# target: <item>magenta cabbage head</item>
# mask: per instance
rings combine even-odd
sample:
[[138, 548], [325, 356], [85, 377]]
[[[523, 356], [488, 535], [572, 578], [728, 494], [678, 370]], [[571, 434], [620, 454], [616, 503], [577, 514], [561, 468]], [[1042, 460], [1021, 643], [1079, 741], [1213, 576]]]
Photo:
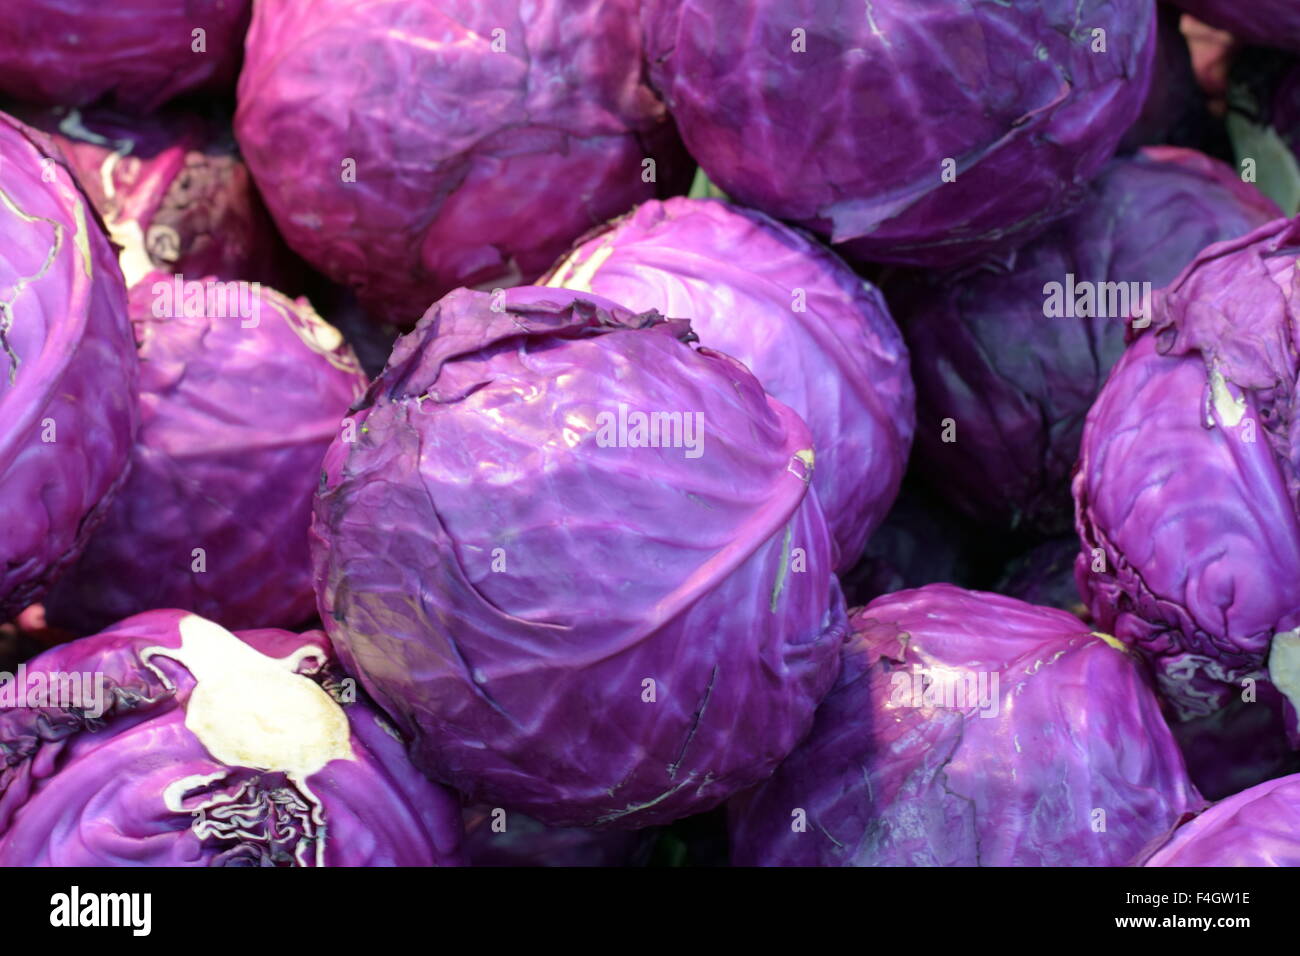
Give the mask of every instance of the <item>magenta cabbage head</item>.
[[1300, 773], [1265, 782], [1226, 798], [1176, 830], [1168, 842], [1151, 856], [1143, 865], [1156, 867], [1300, 867]]
[[1100, 628], [1139, 649], [1153, 665], [1159, 686], [1179, 721], [1212, 714], [1250, 686], [1247, 682], [1268, 678], [1294, 703], [1300, 696], [1300, 532], [1296, 387], [1300, 377], [1300, 293], [1295, 284], [1296, 259], [1300, 252], [1300, 221], [1278, 220], [1238, 239], [1209, 246], [1156, 300], [1152, 322], [1125, 351], [1087, 417], [1078, 469], [1073, 485], [1082, 550], [1075, 567], [1079, 585]]
[[841, 675], [819, 710], [813, 730], [770, 779], [729, 804], [732, 861], [737, 865], [974, 866], [1126, 865], [1203, 802], [1193, 787], [1137, 657], [1061, 610], [1030, 606], [1014, 599], [939, 584], [885, 596], [852, 613]]
[[291, 247], [330, 278], [353, 287], [376, 317], [410, 325], [440, 296], [459, 286], [509, 286], [538, 277], [583, 232], [645, 199], [678, 191], [691, 171], [666, 110], [642, 78], [642, 47], [635, 0], [545, 0], [520, 6], [515, 0], [424, 0], [418, 3], [377, 3], [360, 0], [282, 0], [256, 5], [240, 84], [235, 133], [276, 222]]
[[553, 826], [597, 825], [630, 830], [707, 810], [770, 773], [810, 727], [813, 711], [835, 677], [846, 620], [832, 568], [832, 544], [811, 481], [813, 438], [795, 412], [768, 396], [744, 366], [724, 354], [693, 346], [689, 322], [633, 313], [593, 295], [524, 286], [495, 295], [459, 290], [434, 305], [413, 332], [400, 339], [386, 369], [359, 404], [355, 441], [336, 440], [329, 452], [312, 528], [320, 614], [346, 663], [412, 738], [416, 764], [478, 803], [509, 807]]
[[19, 99], [47, 105], [85, 106], [103, 97], [133, 112], [151, 111], [166, 101], [186, 93], [221, 93], [233, 88], [249, 16], [250, 0], [186, 0], [177, 3], [154, 0], [6, 0], [0, 24], [0, 92]]
[[[313, 617], [315, 604], [307, 534], [322, 461], [352, 402], [365, 390], [366, 378], [338, 331], [323, 321], [303, 298], [295, 302], [266, 287], [213, 281], [180, 283], [175, 276], [154, 273], [131, 290], [131, 309], [141, 360], [139, 437], [133, 450], [129, 477], [78, 562], [57, 582], [46, 605], [51, 620], [78, 633], [92, 633], [125, 616], [158, 607], [187, 607], [228, 627], [295, 626]], [[223, 303], [215, 293], [232, 293]]]
[[1170, 0], [1173, 4], [1207, 24], [1229, 32], [1239, 39], [1252, 43], [1300, 52], [1300, 6], [1292, 0], [1198, 0]]
[[113, 241], [120, 247], [119, 258], [128, 287], [141, 280], [151, 270], [178, 272], [194, 278], [212, 275], [223, 279], [266, 282], [282, 289], [296, 282], [300, 268], [274, 229], [227, 127], [196, 112], [165, 112], [146, 118], [136, 118], [102, 108], [89, 110], [59, 109], [36, 111], [25, 117], [49, 133], [63, 152], [99, 212]]
[[714, 200], [678, 198], [650, 202], [581, 242], [542, 283], [592, 292], [636, 310], [655, 309], [667, 315], [688, 316], [702, 344], [738, 358], [755, 374], [767, 392], [799, 413], [812, 431], [817, 460], [813, 483], [837, 545], [841, 570], [854, 564], [895, 498], [910, 449], [914, 421], [913, 394], [906, 349], [881, 294], [816, 241], [757, 212]]
[[129, 618], [105, 632], [48, 650], [17, 674], [0, 676], [0, 866], [433, 866], [459, 863], [460, 809], [453, 797], [410, 766], [397, 732], [337, 667], [326, 635], [261, 629], [234, 634], [197, 615], [177, 610], [159, 610]]
[[[1155, 43], [1155, 5], [1147, 0], [1009, 0], [997, 4], [950, 0], [920, 4], [898, 0], [835, 4], [806, 0], [759, 0], [745, 4], [712, 0], [645, 0], [642, 11], [651, 81], [665, 99], [689, 151], [730, 198], [821, 234], [855, 258], [947, 268], [1022, 244], [1078, 202], [1085, 184], [1098, 173], [1140, 111], [1149, 83]], [[1094, 52], [1096, 30], [1105, 34], [1105, 52]]]
[[912, 353], [918, 417], [917, 452], [923, 475], [960, 510], [987, 525], [1047, 536], [1069, 533], [1074, 511], [1068, 489], [1086, 414], [1124, 346], [1126, 319], [1136, 313], [1144, 294], [1166, 286], [1207, 245], [1244, 234], [1281, 215], [1275, 205], [1225, 165], [1193, 150], [1151, 146], [1133, 157], [1114, 160], [1090, 189], [1085, 206], [1018, 251], [1011, 262], [912, 278], [889, 291]]
[[0, 240], [3, 244], [0, 271], [0, 621], [41, 597], [58, 571], [78, 554], [123, 476], [136, 427], [135, 396], [137, 365], [121, 271], [92, 207], [48, 139], [0, 113]]

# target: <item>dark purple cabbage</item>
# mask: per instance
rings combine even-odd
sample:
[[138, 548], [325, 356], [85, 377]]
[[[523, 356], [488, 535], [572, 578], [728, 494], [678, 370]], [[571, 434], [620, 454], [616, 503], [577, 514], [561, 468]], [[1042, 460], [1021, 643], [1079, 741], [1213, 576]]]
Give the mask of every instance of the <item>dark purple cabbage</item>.
[[[339, 331], [324, 321], [305, 299], [294, 300], [258, 283], [223, 283], [213, 278], [180, 287], [175, 276], [152, 272], [130, 291], [130, 310], [141, 362], [138, 436], [132, 451], [130, 473], [80, 556], [54, 585], [47, 601], [52, 621], [82, 634], [93, 633], [129, 615], [156, 608], [184, 607], [230, 628], [299, 626], [314, 614], [315, 598], [307, 534], [322, 461], [333, 438], [346, 428], [347, 409], [365, 390], [366, 378]], [[238, 294], [220, 302], [214, 292]]]
[[914, 275], [885, 288], [910, 346], [917, 397], [916, 457], [921, 473], [958, 509], [989, 527], [1049, 537], [1069, 532], [1074, 516], [1068, 488], [1085, 416], [1113, 364], [1124, 350], [1125, 322], [1140, 297], [1098, 309], [1092, 317], [1047, 316], [1049, 283], [1058, 286], [1063, 307], [1072, 282], [1103, 291], [1102, 283], [1124, 283], [1126, 290], [1139, 291], [1146, 282], [1153, 292], [1171, 281], [1207, 244], [1244, 234], [1279, 215], [1273, 203], [1219, 162], [1192, 150], [1150, 146], [1131, 158], [1115, 159], [1091, 189], [1086, 206], [1017, 252], [1008, 266], [992, 265], [942, 274]]
[[41, 644], [11, 622], [0, 624], [0, 674], [14, 672], [19, 664], [32, 658], [40, 652]]

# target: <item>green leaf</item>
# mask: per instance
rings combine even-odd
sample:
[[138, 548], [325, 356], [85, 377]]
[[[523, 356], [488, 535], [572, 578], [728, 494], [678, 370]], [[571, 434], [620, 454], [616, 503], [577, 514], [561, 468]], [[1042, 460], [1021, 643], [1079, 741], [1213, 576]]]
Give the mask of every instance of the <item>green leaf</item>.
[[688, 198], [713, 198], [726, 202], [730, 201], [729, 197], [723, 192], [710, 180], [702, 167], [698, 167], [688, 194]]
[[1254, 118], [1262, 115], [1254, 94], [1246, 83], [1232, 85], [1228, 94], [1229, 108], [1226, 121], [1228, 132], [1238, 164], [1237, 170], [1240, 175], [1242, 160], [1254, 160], [1256, 180], [1254, 186], [1276, 202], [1286, 216], [1293, 217], [1300, 208], [1300, 163], [1274, 128]]

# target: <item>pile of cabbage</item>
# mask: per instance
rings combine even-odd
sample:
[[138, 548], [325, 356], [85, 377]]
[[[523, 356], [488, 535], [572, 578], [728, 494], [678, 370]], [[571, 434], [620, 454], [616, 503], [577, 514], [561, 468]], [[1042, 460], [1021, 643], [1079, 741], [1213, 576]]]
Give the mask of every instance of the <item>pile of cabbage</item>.
[[162, 12], [147, 0], [8, 0], [0, 40], [0, 866], [1193, 866], [1300, 865], [1300, 216], [1300, 18], [1285, 0], [1033, 0], [846, 3], [676, 0], [196, 0]]

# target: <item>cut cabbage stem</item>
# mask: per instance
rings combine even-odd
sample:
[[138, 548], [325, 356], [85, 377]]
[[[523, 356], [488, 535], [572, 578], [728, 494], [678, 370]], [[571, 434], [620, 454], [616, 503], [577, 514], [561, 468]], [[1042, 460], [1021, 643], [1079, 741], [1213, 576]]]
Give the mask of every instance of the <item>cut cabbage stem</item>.
[[[323, 806], [306, 781], [334, 759], [355, 760], [349, 723], [341, 705], [314, 681], [297, 671], [304, 660], [326, 658], [322, 649], [308, 644], [282, 659], [272, 658], [251, 647], [222, 626], [192, 613], [180, 621], [181, 647], [152, 646], [141, 651], [140, 658], [169, 687], [175, 687], [163, 671], [151, 661], [156, 657], [168, 657], [185, 667], [196, 681], [186, 706], [186, 725], [214, 759], [227, 766], [284, 773], [311, 806], [310, 819], [323, 838], [316, 840], [314, 831], [307, 834], [316, 844], [316, 865], [324, 866]], [[218, 795], [201, 807], [206, 809], [229, 800]]]

